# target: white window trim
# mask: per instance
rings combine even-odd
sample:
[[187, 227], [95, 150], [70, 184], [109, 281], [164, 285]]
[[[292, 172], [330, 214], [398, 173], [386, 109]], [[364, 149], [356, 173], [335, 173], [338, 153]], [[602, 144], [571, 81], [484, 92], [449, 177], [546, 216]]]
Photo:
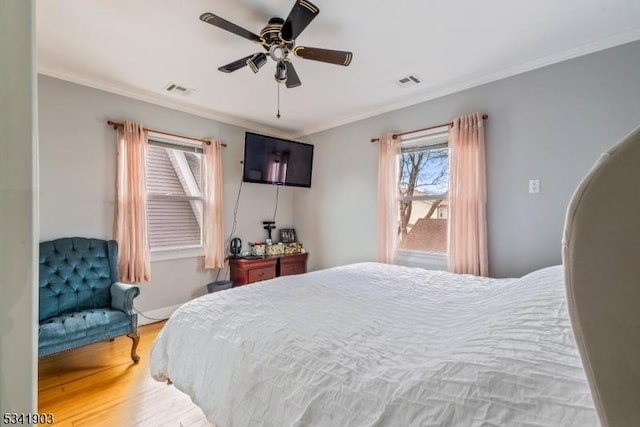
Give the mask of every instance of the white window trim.
[[[166, 248], [150, 249], [150, 254], [151, 262], [191, 258], [204, 257], [204, 242], [203, 244], [188, 247], [172, 248]], [[148, 131], [148, 139], [172, 145], [201, 149], [202, 145], [194, 142], [188, 139], [176, 136], [168, 137], [163, 134]], [[192, 201], [196, 200], [204, 202], [203, 196], [177, 196], [148, 193], [147, 196], [148, 199], [169, 199], [174, 200], [181, 199]], [[186, 184], [191, 187], [193, 183], [190, 182]], [[202, 236], [202, 224], [200, 224], [201, 231]]]
[[447, 125], [425, 131], [417, 132], [402, 136], [401, 141], [402, 145], [406, 147], [410, 147], [415, 145], [424, 146], [436, 145], [448, 142], [448, 138], [450, 127]]
[[202, 144], [183, 137], [175, 136], [168, 137], [164, 134], [148, 131], [148, 140], [156, 140], [156, 141], [174, 145], [190, 147], [191, 148], [202, 149]]
[[204, 246], [193, 246], [195, 247], [175, 248], [166, 248], [151, 250], [150, 256], [152, 262], [180, 259], [191, 258], [204, 257]]
[[448, 199], [448, 192], [446, 192], [442, 194], [433, 195], [413, 196], [404, 196], [397, 198], [401, 201], [420, 201], [429, 200]]
[[411, 267], [417, 267], [434, 270], [448, 270], [448, 258], [447, 254], [402, 249], [398, 249], [396, 252], [396, 264]]

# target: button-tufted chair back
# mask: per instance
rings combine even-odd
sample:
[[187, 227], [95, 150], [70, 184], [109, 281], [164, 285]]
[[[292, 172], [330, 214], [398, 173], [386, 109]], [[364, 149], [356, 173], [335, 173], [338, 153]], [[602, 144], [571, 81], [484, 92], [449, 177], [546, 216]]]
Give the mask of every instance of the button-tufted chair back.
[[119, 280], [117, 267], [118, 249], [116, 241], [108, 240], [77, 238], [64, 238], [40, 243], [39, 278], [39, 319], [41, 320], [67, 313], [90, 309], [110, 307], [111, 303], [110, 287], [112, 283]]

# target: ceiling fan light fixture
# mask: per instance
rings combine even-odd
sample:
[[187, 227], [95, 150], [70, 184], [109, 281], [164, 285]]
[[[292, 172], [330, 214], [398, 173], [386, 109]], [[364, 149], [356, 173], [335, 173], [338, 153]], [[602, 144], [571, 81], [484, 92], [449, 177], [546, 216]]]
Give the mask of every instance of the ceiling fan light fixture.
[[285, 82], [287, 78], [287, 69], [286, 65], [283, 61], [279, 61], [276, 66], [275, 80], [279, 83]]
[[283, 46], [279, 45], [272, 45], [269, 50], [269, 54], [272, 59], [277, 62], [284, 60], [286, 57], [288, 52], [287, 51]]
[[257, 73], [261, 67], [265, 65], [267, 61], [266, 55], [263, 53], [257, 53], [253, 55], [247, 60], [247, 63], [250, 67], [254, 73]]

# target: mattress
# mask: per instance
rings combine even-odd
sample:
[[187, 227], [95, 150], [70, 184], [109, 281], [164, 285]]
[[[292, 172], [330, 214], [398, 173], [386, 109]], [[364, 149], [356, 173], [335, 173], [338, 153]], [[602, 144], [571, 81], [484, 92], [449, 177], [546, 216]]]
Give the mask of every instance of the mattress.
[[151, 374], [157, 381], [171, 380], [177, 388], [190, 396], [211, 422], [221, 427], [244, 426], [428, 426], [472, 427], [476, 426], [579, 427], [600, 426], [568, 317], [562, 266], [546, 268], [517, 279], [493, 279], [375, 263], [361, 263], [293, 276], [287, 276], [200, 297], [178, 308], [157, 337], [151, 353]]

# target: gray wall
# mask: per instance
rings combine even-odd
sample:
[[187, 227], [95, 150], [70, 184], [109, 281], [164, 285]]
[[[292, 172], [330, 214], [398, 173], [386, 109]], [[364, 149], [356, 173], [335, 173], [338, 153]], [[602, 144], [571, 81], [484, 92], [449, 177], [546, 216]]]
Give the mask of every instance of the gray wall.
[[[39, 76], [40, 138], [40, 173], [41, 177], [40, 206], [40, 241], [62, 237], [79, 236], [112, 239], [112, 232], [115, 190], [116, 150], [116, 132], [105, 124], [108, 119], [119, 121], [126, 119], [138, 121], [150, 128], [199, 137], [216, 137], [229, 145], [223, 151], [225, 238], [231, 229], [233, 210], [241, 177], [245, 129], [44, 76]], [[203, 270], [203, 257], [151, 262], [151, 282], [141, 285], [142, 291], [136, 302], [137, 308], [155, 317], [168, 315], [165, 309], [178, 305], [206, 292], [205, 284], [215, 279], [216, 272]], [[260, 221], [273, 217], [276, 187], [244, 183], [241, 195], [236, 235], [247, 241], [263, 241], [266, 236]], [[289, 188], [280, 188], [279, 201], [276, 222], [278, 227], [292, 227], [292, 194]]]
[[37, 301], [36, 297], [37, 267], [37, 118], [36, 101], [34, 8], [33, 1], [15, 0], [3, 0], [0, 4], [0, 149], [2, 153], [0, 157], [0, 413], [33, 413], [36, 409]]
[[[561, 237], [566, 207], [574, 189], [602, 152], [640, 124], [640, 41], [592, 54], [430, 101], [308, 136], [302, 139], [315, 144], [315, 162], [312, 189], [306, 192], [296, 192], [294, 198], [295, 225], [311, 255], [311, 268], [323, 268], [352, 262], [376, 259], [376, 213], [377, 145], [368, 141], [384, 131], [404, 131], [446, 122], [459, 115], [477, 111], [490, 114], [486, 126], [488, 185], [488, 210], [490, 273], [495, 277], [518, 276], [536, 269], [561, 262]], [[529, 178], [541, 178], [541, 194], [528, 194]]]

